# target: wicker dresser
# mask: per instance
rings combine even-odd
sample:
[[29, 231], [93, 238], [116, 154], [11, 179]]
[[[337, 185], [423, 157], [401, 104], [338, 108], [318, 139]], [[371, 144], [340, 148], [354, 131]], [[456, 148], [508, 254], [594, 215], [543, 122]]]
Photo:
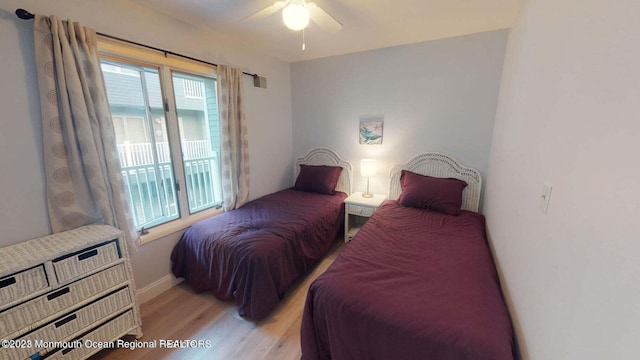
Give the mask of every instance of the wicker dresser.
[[127, 334], [142, 336], [139, 308], [135, 296], [135, 289], [128, 251], [121, 230], [105, 225], [90, 225], [69, 231], [35, 239], [0, 249], [0, 359], [37, 359], [46, 354], [48, 359], [84, 359]]

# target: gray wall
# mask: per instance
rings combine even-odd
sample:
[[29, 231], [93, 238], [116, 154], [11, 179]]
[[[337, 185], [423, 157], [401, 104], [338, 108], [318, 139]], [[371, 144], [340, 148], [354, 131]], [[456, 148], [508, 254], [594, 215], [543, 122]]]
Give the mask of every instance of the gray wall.
[[[430, 151], [449, 153], [467, 165], [477, 168], [486, 177], [489, 151], [507, 36], [507, 29], [477, 34], [294, 63], [291, 70], [293, 117], [293, 152], [298, 155], [315, 146], [331, 147], [354, 164], [354, 191], [365, 191], [367, 181], [359, 176], [359, 159], [372, 157], [378, 159], [380, 174], [371, 180], [371, 191], [387, 194], [388, 172], [393, 164], [402, 162], [419, 153]], [[360, 145], [358, 135], [359, 117], [384, 116], [383, 145]]]
[[[520, 342], [524, 359], [638, 359], [637, 342], [640, 337], [640, 229], [637, 224], [640, 211], [640, 167], [637, 162], [640, 151], [640, 123], [638, 119], [640, 98], [640, 3], [635, 0], [604, 1], [555, 0], [540, 0], [527, 2], [511, 32], [507, 47], [503, 78], [492, 143], [485, 206], [489, 234], [502, 274], [502, 282]], [[544, 182], [554, 185], [546, 216], [538, 207]]]

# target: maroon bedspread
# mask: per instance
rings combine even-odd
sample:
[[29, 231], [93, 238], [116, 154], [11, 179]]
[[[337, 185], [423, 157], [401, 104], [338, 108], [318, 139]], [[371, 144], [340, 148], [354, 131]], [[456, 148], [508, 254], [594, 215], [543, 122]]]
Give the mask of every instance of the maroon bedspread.
[[373, 215], [325, 273], [312, 283], [306, 301], [301, 330], [302, 358], [306, 360], [317, 359], [462, 359], [490, 360], [512, 359], [512, 329], [508, 312], [503, 300], [493, 260], [485, 239], [484, 216], [466, 210], [459, 216], [446, 215], [425, 210], [402, 207], [394, 201], [387, 201]]
[[307, 272], [328, 250], [342, 226], [344, 214], [343, 201], [347, 196], [340, 192], [332, 196], [287, 189], [254, 200], [238, 209], [198, 222], [188, 229], [173, 250], [171, 257], [173, 274], [177, 277], [183, 277], [196, 292], [210, 291], [221, 300], [235, 300], [240, 315], [253, 320], [263, 320], [278, 303], [290, 285], [301, 275]]

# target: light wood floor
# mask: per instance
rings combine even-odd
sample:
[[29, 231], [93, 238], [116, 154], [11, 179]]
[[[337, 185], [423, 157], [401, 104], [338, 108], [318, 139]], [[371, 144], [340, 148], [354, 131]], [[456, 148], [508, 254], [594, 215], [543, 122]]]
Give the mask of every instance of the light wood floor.
[[[285, 297], [270, 316], [258, 323], [245, 320], [238, 315], [234, 302], [222, 302], [209, 294], [195, 294], [186, 284], [180, 284], [141, 306], [144, 336], [138, 341], [165, 340], [211, 340], [211, 349], [120, 349], [104, 350], [93, 356], [90, 360], [145, 359], [247, 359], [253, 360], [270, 359], [301, 359], [300, 334], [301, 317], [308, 288], [311, 282], [326, 270], [346, 244], [338, 240], [325, 258], [315, 267], [309, 275], [302, 278], [286, 293]], [[125, 340], [135, 340], [133, 337]]]

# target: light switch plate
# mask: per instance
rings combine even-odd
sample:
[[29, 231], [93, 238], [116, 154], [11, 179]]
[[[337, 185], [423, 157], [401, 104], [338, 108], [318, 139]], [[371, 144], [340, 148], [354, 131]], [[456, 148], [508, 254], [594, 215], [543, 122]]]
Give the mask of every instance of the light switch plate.
[[547, 213], [549, 205], [551, 195], [552, 191], [552, 186], [551, 184], [545, 183], [543, 186], [542, 191], [540, 197], [540, 210], [545, 214]]

